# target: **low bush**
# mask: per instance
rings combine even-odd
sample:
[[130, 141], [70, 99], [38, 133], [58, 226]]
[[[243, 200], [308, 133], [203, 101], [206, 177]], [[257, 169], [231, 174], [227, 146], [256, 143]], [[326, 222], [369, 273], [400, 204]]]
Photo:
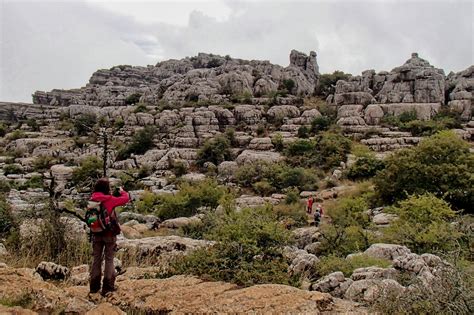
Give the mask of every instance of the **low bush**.
[[10, 141], [19, 140], [17, 139], [27, 138], [27, 137], [26, 133], [22, 130], [16, 130], [8, 134], [8, 138]]
[[237, 182], [242, 186], [247, 187], [252, 187], [253, 184], [259, 182], [264, 181], [268, 183], [277, 190], [281, 190], [290, 187], [295, 187], [304, 190], [311, 190], [317, 188], [317, 183], [319, 175], [315, 170], [298, 167], [291, 167], [283, 163], [277, 163], [255, 162], [256, 163], [247, 164], [240, 167], [235, 174]]
[[330, 218], [331, 222], [323, 221], [321, 227], [321, 233], [322, 241], [321, 248], [322, 252], [329, 255], [332, 254], [338, 256], [345, 256], [351, 253], [362, 251], [366, 249], [377, 240], [376, 234], [373, 233], [374, 227], [372, 222], [367, 212], [369, 206], [364, 197], [347, 197], [341, 199], [334, 205], [325, 212]]
[[43, 172], [50, 169], [51, 166], [54, 165], [54, 158], [50, 156], [41, 155], [41, 156], [36, 157], [33, 163], [33, 169], [37, 172]]
[[136, 211], [143, 213], [154, 213], [163, 220], [179, 217], [188, 217], [197, 214], [199, 208], [204, 207], [214, 209], [219, 205], [219, 200], [225, 195], [225, 189], [221, 187], [213, 180], [205, 180], [198, 183], [190, 183], [184, 182], [179, 185], [179, 191], [175, 194], [154, 194], [150, 192], [145, 192], [142, 196], [140, 200], [136, 202]]
[[275, 192], [275, 188], [267, 181], [266, 180], [262, 180], [262, 181], [257, 182], [252, 185], [253, 188], [256, 193], [262, 196], [268, 196], [274, 192]]
[[357, 254], [359, 255], [354, 255], [348, 258], [343, 258], [336, 256], [332, 255], [321, 257], [320, 261], [316, 264], [316, 268], [314, 269], [318, 271], [317, 277], [322, 277], [329, 274], [337, 271], [341, 271], [345, 277], [350, 277], [355, 269], [374, 266], [383, 268], [387, 268], [391, 265], [391, 261], [384, 259], [377, 258], [363, 254]]
[[381, 171], [385, 165], [383, 161], [378, 159], [373, 156], [368, 156], [366, 157], [361, 157], [357, 159], [355, 163], [350, 166], [347, 172], [347, 177], [352, 180], [362, 180], [370, 178], [376, 175], [378, 171]]
[[450, 222], [454, 219], [456, 214], [444, 200], [437, 198], [431, 194], [427, 194], [419, 196], [412, 196], [407, 199], [400, 202], [399, 206], [393, 207], [386, 210], [399, 216], [391, 225], [382, 231], [386, 242], [400, 244], [408, 247], [413, 251], [417, 253], [447, 253], [457, 248], [461, 235]]
[[315, 134], [319, 133], [320, 132], [329, 130], [330, 127], [333, 123], [334, 122], [332, 118], [327, 116], [321, 116], [314, 118], [311, 123], [311, 127], [310, 131]]
[[288, 144], [284, 152], [287, 162], [294, 166], [315, 167], [320, 167], [324, 169], [328, 169], [339, 166], [341, 162], [345, 162], [350, 151], [351, 147], [351, 141], [340, 134], [332, 132], [323, 132], [317, 136], [314, 140], [298, 140]]
[[226, 160], [230, 160], [232, 156], [230, 148], [231, 148], [229, 139], [224, 136], [219, 136], [209, 140], [207, 140], [204, 144], [198, 151], [197, 156], [197, 164], [202, 166], [207, 162], [211, 162], [217, 165]]
[[283, 137], [282, 137], [281, 133], [276, 133], [271, 139], [271, 141], [273, 145], [275, 150], [279, 152], [283, 151], [284, 147]]
[[29, 126], [32, 131], [36, 132], [40, 131], [40, 124], [38, 124], [37, 120], [33, 119], [28, 119], [27, 121], [27, 125]]
[[383, 203], [390, 204], [404, 199], [413, 194], [422, 194], [428, 192], [449, 202], [456, 209], [465, 209], [467, 213], [472, 213], [472, 204], [474, 204], [474, 179], [472, 175], [474, 171], [474, 156], [469, 151], [469, 144], [461, 139], [454, 132], [443, 131], [420, 142], [417, 147], [401, 150], [396, 152], [385, 160], [386, 167], [373, 178], [376, 188], [376, 193]]
[[32, 176], [32, 177], [18, 187], [19, 190], [26, 190], [29, 188], [42, 188], [44, 187], [43, 180], [42, 176]]
[[304, 139], [309, 137], [309, 132], [308, 128], [304, 125], [298, 128], [297, 136], [300, 138], [304, 138]]
[[352, 75], [348, 74], [347, 74], [342, 71], [337, 70], [330, 74], [323, 74], [320, 76], [320, 80], [318, 85], [316, 89], [316, 93], [317, 95], [321, 95], [322, 97], [326, 97], [331, 94], [335, 94], [335, 88], [337, 81], [342, 80], [346, 80]]
[[133, 93], [126, 97], [125, 102], [125, 104], [130, 105], [132, 105], [138, 103], [140, 100], [141, 94], [137, 93]]
[[2, 238], [8, 235], [11, 229], [15, 227], [15, 222], [9, 205], [4, 198], [0, 196], [0, 238]]
[[73, 120], [74, 127], [77, 135], [80, 136], [85, 136], [89, 134], [91, 129], [93, 129], [97, 122], [97, 116], [94, 114], [83, 114]]
[[144, 113], [148, 111], [146, 104], [142, 103], [137, 103], [134, 109], [134, 113]]
[[4, 137], [8, 132], [8, 128], [5, 124], [1, 123], [0, 124], [0, 137]]
[[206, 239], [215, 240], [217, 243], [211, 247], [197, 250], [189, 255], [179, 259], [172, 264], [173, 274], [193, 274], [202, 278], [230, 282], [245, 286], [267, 283], [296, 284], [295, 279], [290, 278], [287, 272], [288, 264], [281, 254], [281, 248], [290, 241], [290, 234], [277, 220], [270, 207], [258, 209], [244, 209], [240, 212], [230, 211], [216, 217], [216, 225], [205, 235]]
[[458, 267], [454, 268], [445, 268], [436, 271], [437, 275], [436, 281], [430, 281], [429, 288], [424, 283], [419, 280], [410, 285], [409, 293], [401, 294], [394, 291], [384, 290], [372, 306], [372, 311], [382, 314], [464, 314], [472, 314], [474, 309], [474, 292], [472, 288], [474, 276], [473, 271]]
[[273, 207], [273, 212], [275, 213], [277, 220], [284, 223], [285, 227], [289, 228], [292, 227], [302, 227], [308, 224], [308, 218], [303, 205], [299, 201], [299, 195], [296, 201], [289, 203], [282, 203], [277, 205]]
[[14, 164], [7, 164], [3, 166], [3, 169], [4, 175], [15, 174], [21, 174], [23, 173], [23, 169], [20, 165]]
[[131, 140], [131, 143], [127, 146], [118, 151], [117, 158], [119, 160], [123, 160], [129, 158], [133, 154], [143, 154], [145, 153], [154, 146], [154, 142], [153, 142], [156, 131], [157, 130], [153, 127], [148, 126], [142, 129], [135, 133]]
[[72, 177], [72, 183], [76, 186], [84, 188], [92, 188], [97, 179], [99, 179], [102, 175], [102, 162], [97, 156], [91, 156], [84, 159], [80, 162], [80, 166], [74, 169]]

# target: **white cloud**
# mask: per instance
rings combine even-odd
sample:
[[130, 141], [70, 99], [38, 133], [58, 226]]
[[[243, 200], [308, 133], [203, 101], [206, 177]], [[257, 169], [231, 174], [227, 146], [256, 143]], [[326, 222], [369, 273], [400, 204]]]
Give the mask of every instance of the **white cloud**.
[[449, 70], [459, 71], [473, 64], [473, 3], [465, 1], [303, 1], [206, 1], [154, 1], [126, 2], [89, 0], [85, 2], [64, 1], [60, 2], [26, 2], [0, 1], [1, 50], [0, 75], [0, 100], [31, 101], [30, 94], [36, 90], [50, 90], [54, 88], [70, 88], [84, 86], [95, 70], [119, 64], [145, 65], [169, 58], [181, 58], [203, 52], [208, 52], [248, 59], [264, 59], [287, 66], [289, 50], [296, 49], [307, 53], [311, 50], [317, 51], [321, 72], [331, 72], [337, 69], [356, 74], [366, 69], [389, 70], [401, 64], [415, 51], [434, 65]]

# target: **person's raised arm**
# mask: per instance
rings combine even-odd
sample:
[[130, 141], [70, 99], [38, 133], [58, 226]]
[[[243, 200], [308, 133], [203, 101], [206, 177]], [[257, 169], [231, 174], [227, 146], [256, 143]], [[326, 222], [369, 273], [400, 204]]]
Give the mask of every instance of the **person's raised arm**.
[[121, 186], [119, 192], [120, 192], [120, 196], [117, 197], [113, 196], [112, 199], [112, 203], [113, 207], [122, 206], [126, 204], [126, 203], [130, 201], [130, 198], [129, 193], [124, 190], [123, 189]]

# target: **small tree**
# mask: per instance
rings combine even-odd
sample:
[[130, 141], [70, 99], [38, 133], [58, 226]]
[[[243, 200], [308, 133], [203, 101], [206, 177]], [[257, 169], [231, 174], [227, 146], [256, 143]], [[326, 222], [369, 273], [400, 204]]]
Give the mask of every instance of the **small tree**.
[[434, 252], [447, 252], [454, 249], [457, 243], [456, 240], [461, 236], [449, 222], [457, 215], [444, 200], [437, 198], [431, 194], [425, 194], [420, 196], [412, 196], [406, 200], [400, 202], [399, 206], [389, 209], [389, 211], [398, 215], [398, 219], [392, 223], [389, 227], [384, 230], [384, 237], [389, 242], [405, 245], [417, 253]]
[[148, 126], [141, 130], [140, 130], [132, 137], [131, 142], [128, 146], [118, 152], [117, 159], [122, 160], [127, 158], [131, 156], [131, 154], [143, 154], [153, 147], [154, 143], [153, 141], [156, 132], [155, 128]]
[[197, 154], [197, 161], [198, 165], [202, 166], [205, 162], [211, 162], [217, 165], [224, 161], [229, 160], [232, 156], [230, 148], [230, 142], [227, 137], [223, 136], [218, 136], [218, 137], [206, 141], [201, 149], [200, 148]]
[[74, 119], [74, 127], [78, 136], [83, 136], [87, 135], [96, 124], [97, 122], [97, 118], [95, 114], [83, 114], [78, 117], [78, 118]]
[[383, 202], [392, 203], [404, 199], [409, 195], [429, 192], [449, 202], [457, 209], [464, 209], [471, 213], [474, 202], [474, 155], [469, 152], [469, 145], [452, 132], [444, 131], [422, 141], [417, 147], [398, 151], [386, 159], [386, 168], [378, 173], [374, 180], [378, 196]]

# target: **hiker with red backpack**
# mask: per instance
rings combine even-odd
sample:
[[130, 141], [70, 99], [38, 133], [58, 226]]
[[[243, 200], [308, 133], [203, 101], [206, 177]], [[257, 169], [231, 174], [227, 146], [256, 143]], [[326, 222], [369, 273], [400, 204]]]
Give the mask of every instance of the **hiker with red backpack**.
[[116, 212], [115, 207], [122, 206], [129, 202], [130, 198], [129, 194], [120, 186], [118, 196], [111, 195], [110, 184], [108, 178], [101, 178], [96, 183], [89, 202], [86, 214], [86, 221], [90, 228], [91, 232], [93, 252], [93, 261], [90, 274], [90, 293], [96, 293], [101, 289], [102, 267], [102, 262], [105, 257], [105, 263], [104, 276], [101, 295], [104, 295], [115, 290], [115, 281], [114, 254], [116, 247], [116, 237], [121, 231]]
[[314, 197], [313, 196], [309, 196], [307, 200], [307, 205], [306, 212], [309, 214], [313, 213], [312, 212], [313, 205], [314, 201]]

